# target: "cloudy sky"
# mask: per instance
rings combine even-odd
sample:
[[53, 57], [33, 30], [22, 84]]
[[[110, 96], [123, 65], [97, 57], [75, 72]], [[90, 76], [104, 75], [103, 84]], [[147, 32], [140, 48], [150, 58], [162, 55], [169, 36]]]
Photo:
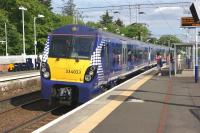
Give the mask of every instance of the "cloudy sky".
[[[167, 34], [171, 34], [176, 35], [183, 40], [185, 40], [186, 34], [186, 30], [181, 30], [180, 27], [180, 18], [184, 16], [190, 16], [192, 15], [188, 14], [189, 10], [189, 3], [188, 7], [183, 5], [177, 4], [171, 6], [167, 6], [155, 5], [157, 3], [164, 3], [185, 2], [192, 2], [195, 0], [74, 0], [74, 2], [77, 8], [95, 7], [110, 6], [126, 5], [145, 4], [152, 4], [152, 6], [140, 6], [139, 12], [144, 12], [144, 14], [138, 15], [137, 16], [137, 11], [135, 7], [131, 7], [131, 23], [138, 22], [147, 24], [152, 34], [152, 36], [156, 37], [160, 37], [162, 35]], [[109, 8], [109, 11], [110, 15], [114, 16], [114, 19], [120, 18], [123, 22], [125, 24], [130, 24], [130, 15], [129, 8]], [[96, 22], [100, 20], [100, 16], [105, 13], [106, 9], [91, 9], [89, 10], [78, 10], [83, 14], [84, 18], [84, 21], [94, 21]], [[52, 4], [54, 12], [59, 13], [61, 13], [61, 7], [63, 7], [63, 0], [52, 0]], [[118, 14], [114, 13], [115, 11], [119, 12]]]

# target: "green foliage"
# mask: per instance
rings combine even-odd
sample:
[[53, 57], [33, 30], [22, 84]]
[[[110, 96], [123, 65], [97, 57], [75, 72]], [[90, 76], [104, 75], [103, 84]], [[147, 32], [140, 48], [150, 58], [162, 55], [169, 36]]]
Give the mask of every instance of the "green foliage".
[[126, 35], [125, 36], [139, 40], [143, 40], [142, 41], [146, 39], [148, 37], [149, 33], [149, 31], [147, 27], [141, 24], [134, 24], [130, 25], [124, 28], [122, 28], [122, 33]]
[[176, 43], [180, 43], [181, 42], [180, 39], [173, 35], [165, 35], [161, 36], [158, 42], [161, 46], [162, 45], [169, 46], [169, 44]]
[[[5, 21], [7, 23], [8, 37], [8, 53], [11, 55], [18, 55], [22, 53], [23, 46], [22, 45], [22, 11], [18, 9], [20, 6], [24, 6], [28, 10], [24, 12], [25, 28], [26, 53], [27, 54], [34, 54], [34, 41], [33, 24], [34, 16], [35, 18], [38, 14], [42, 14], [46, 17], [44, 18], [38, 18], [36, 19], [37, 39], [37, 50], [40, 54], [43, 50], [44, 46], [48, 33], [52, 31], [54, 29], [59, 27], [63, 25], [70, 24], [72, 23], [72, 17], [68, 16], [58, 15], [51, 12], [49, 4], [51, 0], [0, 0], [0, 32], [0, 40], [5, 39], [4, 29], [4, 25]], [[0, 44], [0, 55], [5, 55], [5, 44]], [[40, 3], [42, 2], [43, 4]], [[48, 6], [49, 8], [46, 7]]]
[[120, 21], [119, 17], [115, 22], [116, 25], [120, 27], [123, 27], [123, 23], [121, 19]]
[[102, 27], [100, 23], [97, 23], [89, 21], [89, 22], [86, 23], [86, 25], [93, 28], [97, 28], [97, 29]]
[[106, 11], [106, 13], [101, 16], [100, 24], [104, 27], [107, 27], [108, 24], [112, 24], [113, 22], [113, 17], [109, 15], [108, 11]]
[[65, 1], [65, 0], [62, 1], [65, 2], [65, 4], [63, 8], [62, 13], [69, 16], [74, 16], [75, 9], [75, 5], [73, 0], [68, 0], [67, 3]]
[[52, 10], [51, 4], [51, 0], [39, 0], [40, 2], [41, 3], [48, 7], [48, 9]]
[[158, 39], [154, 37], [150, 37], [152, 38], [147, 38], [145, 42], [151, 43], [154, 44], [158, 44]]

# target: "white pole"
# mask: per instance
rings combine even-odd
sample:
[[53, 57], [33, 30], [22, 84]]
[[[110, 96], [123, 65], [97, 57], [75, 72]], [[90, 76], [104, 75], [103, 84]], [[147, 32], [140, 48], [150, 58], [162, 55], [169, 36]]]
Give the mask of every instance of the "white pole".
[[198, 30], [196, 26], [195, 31], [196, 38], [195, 41], [195, 49], [196, 47], [195, 52], [195, 58], [196, 56], [195, 61], [195, 83], [199, 82], [198, 81], [199, 74], [197, 73], [199, 73], [198, 66]]
[[22, 10], [22, 16], [23, 30], [23, 51], [24, 61], [25, 59], [26, 52], [25, 49], [26, 49], [25, 46], [25, 37], [24, 24], [24, 11], [28, 9], [26, 7], [25, 9], [22, 5], [21, 7], [20, 5], [19, 10]]
[[25, 47], [25, 37], [24, 24], [24, 10], [22, 10], [22, 15], [23, 29], [23, 50], [24, 58], [26, 54]]
[[6, 49], [6, 56], [8, 56], [8, 48], [7, 35], [7, 26], [5, 22], [5, 37]]
[[131, 8], [130, 4], [129, 3], [129, 20], [130, 18], [129, 22], [130, 20], [130, 26], [132, 22], [132, 21]]
[[34, 32], [34, 43], [35, 53], [35, 57], [37, 53], [37, 38], [36, 25], [36, 19], [39, 18], [44, 18], [45, 16], [41, 14], [37, 14], [39, 15], [36, 17], [34, 17], [34, 26], [33, 24]]
[[195, 30], [196, 34], [195, 44], [196, 46], [195, 45], [196, 48], [196, 66], [198, 66], [198, 31], [197, 27], [195, 28], [196, 32]]
[[36, 48], [37, 43], [36, 34], [36, 18], [38, 17], [34, 17], [34, 44], [35, 52], [35, 57], [36, 55], [36, 51], [37, 53]]
[[76, 11], [75, 16], [76, 20], [76, 24], [78, 24], [78, 11]]
[[193, 74], [195, 77], [195, 45], [193, 45], [192, 50], [192, 51], [193, 57], [192, 55], [193, 59]]
[[170, 55], [171, 57], [170, 52], [170, 40], [168, 41], [169, 53], [169, 76], [171, 79], [171, 70], [172, 64], [170, 58], [171, 58]]
[[175, 63], [173, 64], [175, 64], [174, 69], [174, 73], [176, 76], [177, 70], [177, 53], [176, 55], [177, 51], [176, 45], [174, 45], [174, 59]]
[[136, 24], [138, 21], [138, 6], [136, 4]]
[[73, 17], [72, 15], [73, 19], [73, 24], [75, 24], [75, 9], [73, 12]]

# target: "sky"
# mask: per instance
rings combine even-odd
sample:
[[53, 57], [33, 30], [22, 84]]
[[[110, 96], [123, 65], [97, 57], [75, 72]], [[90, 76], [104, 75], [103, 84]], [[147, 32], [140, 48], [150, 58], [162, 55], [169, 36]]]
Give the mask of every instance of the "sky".
[[[185, 41], [194, 39], [192, 35], [188, 38], [187, 39], [187, 32], [192, 32], [194, 31], [190, 31], [180, 28], [180, 18], [186, 16], [191, 16], [189, 9], [190, 3], [186, 6], [182, 6], [178, 4], [170, 6], [165, 6], [155, 5], [155, 3], [164, 3], [185, 2], [194, 2], [194, 0], [74, 0], [74, 2], [76, 6], [76, 8], [97, 7], [108, 6], [129, 5], [142, 4], [151, 4], [153, 5], [149, 8], [150, 7], [140, 6], [139, 12], [140, 11], [145, 13], [137, 16], [137, 10], [134, 6], [132, 7], [131, 8], [131, 22], [130, 19], [130, 12], [129, 8], [109, 8], [109, 11], [108, 9], [110, 15], [114, 16], [114, 21], [118, 18], [120, 18], [123, 22], [123, 23], [127, 25], [131, 23], [135, 23], [136, 21], [139, 23], [145, 23], [151, 31], [152, 37], [157, 37], [158, 39], [161, 35], [165, 35], [170, 34], [175, 35], [181, 39], [181, 40]], [[105, 9], [81, 10], [79, 9], [84, 18], [82, 19], [85, 21], [92, 21], [96, 22], [100, 20], [100, 16], [104, 14], [107, 10]], [[61, 13], [61, 8], [64, 5], [63, 0], [52, 0], [52, 3], [53, 11], [57, 13]], [[113, 13], [117, 11], [118, 13]]]

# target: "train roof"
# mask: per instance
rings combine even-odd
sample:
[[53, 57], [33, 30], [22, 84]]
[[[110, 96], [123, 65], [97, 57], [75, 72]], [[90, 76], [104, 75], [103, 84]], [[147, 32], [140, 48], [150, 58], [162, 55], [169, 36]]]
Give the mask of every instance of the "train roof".
[[134, 40], [131, 38], [126, 37], [115, 34], [108, 32], [103, 31], [99, 29], [88, 27], [89, 26], [79, 25], [72, 24], [70, 25], [66, 25], [54, 30], [51, 34], [56, 35], [72, 35], [76, 34], [86, 36], [95, 36], [99, 35], [101, 36], [105, 36], [109, 38], [118, 38], [120, 40], [125, 41], [136, 44], [136, 45], [145, 46], [150, 45], [157, 48], [169, 48], [165, 46], [161, 46], [149, 43], [141, 42], [143, 41]]
[[97, 29], [92, 28], [85, 26], [81, 25], [77, 25], [71, 24], [73, 25], [66, 25], [59, 28], [53, 31], [51, 34], [56, 35], [70, 35], [68, 34], [72, 35], [73, 34], [84, 35], [88, 36], [86, 35], [97, 35], [98, 31]]

